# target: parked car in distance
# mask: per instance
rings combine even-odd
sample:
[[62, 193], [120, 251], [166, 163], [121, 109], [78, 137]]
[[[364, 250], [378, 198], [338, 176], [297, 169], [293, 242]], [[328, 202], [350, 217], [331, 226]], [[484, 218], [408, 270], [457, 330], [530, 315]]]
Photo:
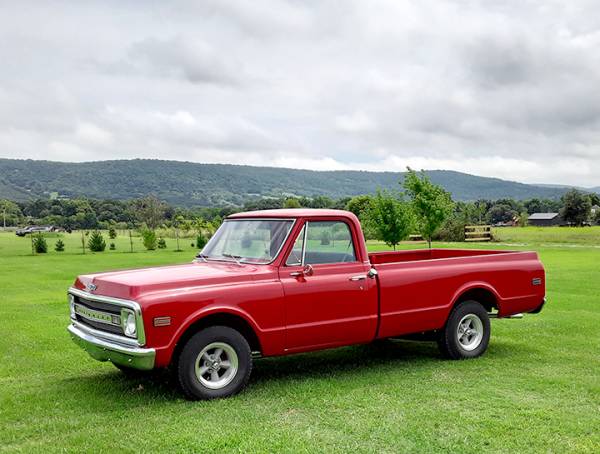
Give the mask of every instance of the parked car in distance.
[[336, 210], [290, 209], [240, 213], [229, 216], [193, 262], [189, 264], [81, 275], [68, 292], [71, 322], [68, 328], [73, 340], [99, 361], [111, 361], [124, 372], [170, 367], [173, 371], [184, 394], [191, 399], [206, 399], [229, 396], [243, 389], [249, 379], [254, 357], [275, 356], [371, 342], [375, 340], [423, 334], [437, 342], [443, 355], [452, 359], [476, 358], [486, 351], [490, 337], [490, 319], [540, 312], [545, 302], [545, 272], [535, 252], [495, 250], [429, 249], [368, 253], [358, 219], [350, 212]]
[[63, 229], [59, 227], [53, 226], [39, 226], [31, 225], [33, 226], [28, 226], [21, 229], [16, 230], [16, 235], [21, 237], [25, 236], [29, 234], [44, 232], [54, 232], [63, 231]]

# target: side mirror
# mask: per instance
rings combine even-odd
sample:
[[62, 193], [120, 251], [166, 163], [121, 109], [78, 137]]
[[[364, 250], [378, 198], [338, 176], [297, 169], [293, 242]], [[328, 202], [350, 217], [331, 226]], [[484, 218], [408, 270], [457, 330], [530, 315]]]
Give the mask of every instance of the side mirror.
[[313, 267], [309, 264], [306, 264], [303, 268], [303, 274], [306, 276], [312, 276], [314, 273]]

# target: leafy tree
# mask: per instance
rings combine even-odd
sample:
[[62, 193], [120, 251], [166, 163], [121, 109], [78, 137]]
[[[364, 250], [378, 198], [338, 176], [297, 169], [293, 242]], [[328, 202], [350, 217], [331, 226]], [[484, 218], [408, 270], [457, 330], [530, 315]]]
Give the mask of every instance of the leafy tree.
[[111, 227], [108, 233], [109, 239], [116, 239], [117, 235], [117, 233], [115, 229]]
[[161, 238], [158, 239], [157, 245], [158, 249], [165, 249], [167, 247], [165, 239], [161, 237]]
[[374, 232], [376, 238], [383, 241], [387, 244], [392, 246], [395, 250], [398, 243], [408, 237], [413, 226], [413, 216], [411, 210], [410, 205], [388, 191], [382, 191], [378, 190], [376, 196], [372, 198], [368, 211], [364, 213], [365, 224]]
[[164, 218], [166, 208], [166, 204], [162, 203], [156, 196], [150, 196], [133, 201], [132, 208], [134, 210], [136, 219], [142, 224], [147, 225], [151, 230], [156, 229]]
[[54, 248], [56, 252], [63, 252], [65, 247], [64, 242], [63, 243], [62, 239], [58, 239], [55, 244], [55, 246]]
[[301, 206], [299, 200], [296, 198], [287, 198], [284, 203], [283, 207], [286, 208], [301, 208]]
[[40, 254], [41, 253], [47, 253], [48, 248], [46, 240], [43, 235], [44, 234], [39, 233], [34, 236], [33, 241], [33, 247], [36, 253]]
[[526, 227], [528, 224], [528, 214], [525, 210], [524, 212], [520, 213], [518, 221], [518, 225], [521, 227]]
[[593, 218], [596, 224], [600, 225], [600, 210], [597, 210], [595, 213]]
[[589, 196], [575, 189], [571, 189], [562, 197], [563, 207], [560, 213], [562, 218], [567, 222], [578, 226], [582, 225], [589, 220], [591, 213], [591, 207], [592, 205]]
[[11, 201], [7, 200], [0, 200], [0, 226], [6, 227], [7, 226], [15, 226], [22, 222], [23, 218], [23, 214], [20, 207], [15, 203]]
[[155, 250], [157, 246], [157, 239], [155, 231], [151, 229], [146, 228], [141, 231], [142, 240], [143, 244], [147, 251], [148, 250]]
[[357, 216], [357, 217], [361, 218], [362, 215], [368, 211], [372, 201], [372, 197], [368, 195], [359, 195], [361, 196], [356, 196], [350, 199], [346, 204], [345, 209], [351, 212]]
[[513, 220], [517, 216], [517, 212], [512, 209], [509, 205], [501, 203], [497, 203], [491, 207], [487, 214], [489, 222], [492, 224], [507, 223]]
[[323, 230], [320, 236], [320, 244], [323, 245], [329, 245], [331, 242], [331, 233], [327, 230]]
[[93, 252], [101, 252], [105, 250], [106, 246], [105, 240], [100, 232], [96, 230], [91, 233], [88, 240], [88, 248]]
[[405, 177], [403, 184], [406, 191], [411, 198], [413, 211], [417, 217], [417, 226], [423, 238], [427, 240], [430, 249], [432, 238], [436, 231], [444, 222], [452, 212], [454, 204], [449, 193], [440, 186], [432, 183], [422, 170], [420, 177], [416, 172], [407, 167], [408, 172]]

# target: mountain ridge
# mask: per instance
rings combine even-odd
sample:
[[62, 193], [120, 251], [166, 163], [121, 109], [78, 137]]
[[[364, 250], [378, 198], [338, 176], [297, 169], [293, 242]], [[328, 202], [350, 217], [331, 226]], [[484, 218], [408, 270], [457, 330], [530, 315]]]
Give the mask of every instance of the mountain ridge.
[[[19, 201], [47, 196], [54, 192], [70, 198], [81, 196], [96, 198], [129, 199], [152, 194], [174, 205], [187, 206], [214, 206], [228, 204], [241, 205], [246, 201], [262, 197], [300, 196], [324, 195], [335, 198], [373, 193], [379, 188], [397, 190], [405, 172], [377, 172], [354, 170], [316, 171], [312, 170], [227, 164], [212, 164], [151, 159], [111, 160], [73, 163], [41, 160], [0, 158], [0, 198], [7, 198]], [[446, 170], [426, 170], [433, 183], [443, 185], [457, 200], [496, 199], [506, 197], [518, 199], [534, 198], [558, 198], [569, 188], [550, 185], [534, 185]]]

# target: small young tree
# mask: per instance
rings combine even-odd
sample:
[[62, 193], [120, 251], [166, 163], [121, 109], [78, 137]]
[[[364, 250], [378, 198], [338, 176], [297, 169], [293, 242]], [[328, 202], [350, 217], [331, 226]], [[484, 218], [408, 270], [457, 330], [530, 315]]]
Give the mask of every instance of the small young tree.
[[147, 250], [155, 250], [157, 246], [157, 239], [155, 231], [150, 229], [143, 229], [141, 233], [142, 237], [142, 241], [144, 246]]
[[38, 234], [34, 236], [33, 243], [33, 247], [36, 253], [40, 254], [41, 253], [47, 253], [47, 243], [44, 237], [41, 233], [38, 233]]
[[180, 239], [180, 229], [184, 221], [184, 220], [183, 216], [179, 215], [178, 214], [173, 221], [173, 226], [175, 230], [176, 242], [176, 252], [180, 252], [181, 251], [179, 239]]
[[117, 235], [117, 233], [115, 229], [111, 227], [108, 233], [109, 239], [116, 239]]
[[65, 247], [64, 242], [60, 239], [58, 239], [55, 244], [55, 246], [54, 248], [56, 252], [63, 252]]
[[434, 234], [452, 212], [454, 204], [449, 193], [440, 186], [432, 183], [423, 171], [420, 176], [415, 172], [409, 168], [403, 183], [403, 185], [412, 202], [412, 207], [414, 212], [417, 217], [417, 224], [421, 235], [427, 240], [429, 248], [431, 248], [431, 242]]
[[93, 252], [101, 252], [105, 250], [106, 246], [105, 240], [102, 235], [99, 231], [93, 231], [90, 235], [88, 241], [88, 248]]
[[403, 201], [399, 196], [395, 196], [388, 192], [378, 190], [376, 196], [372, 199], [369, 207], [367, 211], [363, 213], [363, 217], [369, 229], [374, 232], [375, 237], [396, 249], [396, 245], [401, 241], [407, 238], [413, 226], [413, 216], [409, 204]]
[[[203, 233], [199, 233], [197, 236], [196, 241], [196, 247], [199, 249], [203, 249], [207, 242], [207, 240]], [[192, 246], [193, 248], [193, 244], [192, 242]]]
[[167, 247], [165, 239], [161, 237], [161, 238], [158, 239], [157, 244], [158, 249], [165, 249]]

